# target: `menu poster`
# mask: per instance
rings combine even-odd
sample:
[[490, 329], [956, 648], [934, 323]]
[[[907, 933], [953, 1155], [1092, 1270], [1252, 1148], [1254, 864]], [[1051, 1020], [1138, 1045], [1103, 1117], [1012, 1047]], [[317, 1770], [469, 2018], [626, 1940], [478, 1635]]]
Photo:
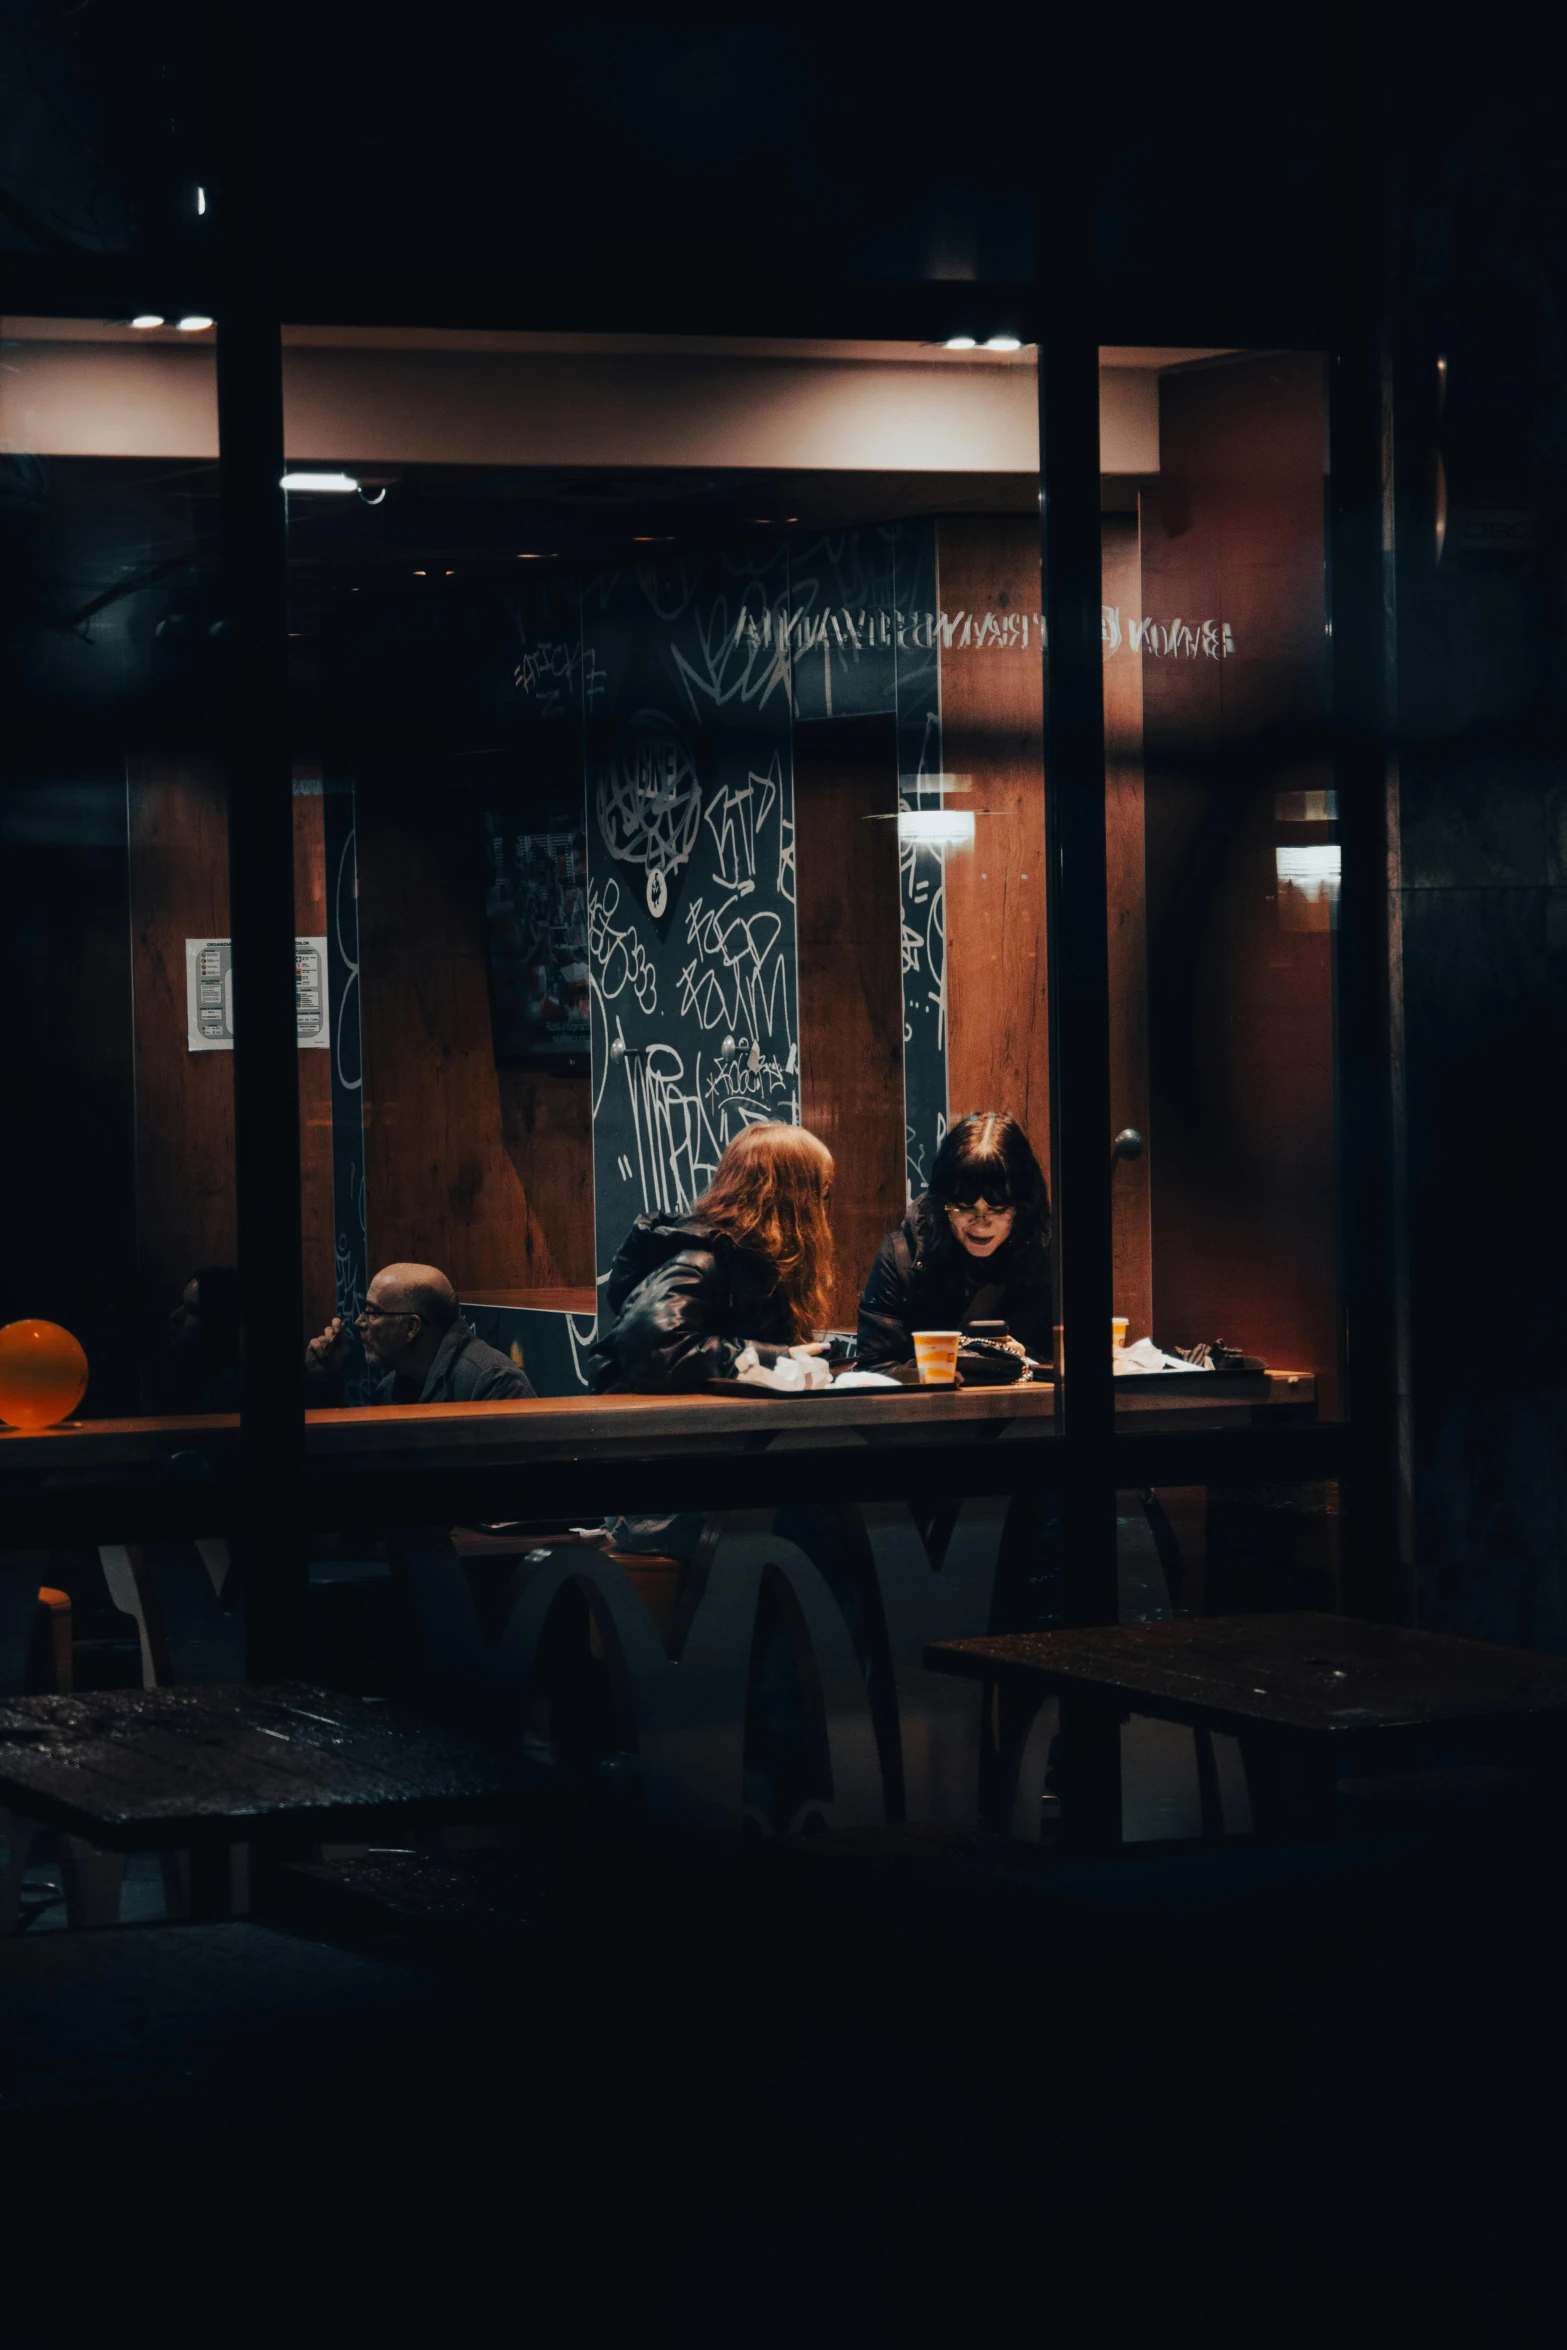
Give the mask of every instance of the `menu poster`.
[[[195, 1052], [234, 1049], [232, 950], [229, 938], [186, 939], [185, 943], [188, 1050]], [[297, 1032], [299, 1048], [331, 1050], [326, 980], [327, 939], [323, 936], [295, 938]]]

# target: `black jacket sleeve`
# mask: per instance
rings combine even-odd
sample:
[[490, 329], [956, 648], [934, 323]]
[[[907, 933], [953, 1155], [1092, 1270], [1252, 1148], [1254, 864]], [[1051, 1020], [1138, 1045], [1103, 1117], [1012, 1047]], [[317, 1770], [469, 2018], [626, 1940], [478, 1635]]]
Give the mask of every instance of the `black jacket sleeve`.
[[510, 1400], [534, 1397], [536, 1392], [523, 1372], [514, 1364], [502, 1356], [493, 1361], [480, 1362], [475, 1368], [471, 1383], [465, 1384], [462, 1400]]
[[[618, 1384], [648, 1392], [695, 1389], [709, 1379], [731, 1377], [740, 1354], [751, 1341], [744, 1332], [730, 1333], [716, 1326], [724, 1317], [729, 1293], [715, 1255], [695, 1246], [675, 1254], [644, 1279], [625, 1300], [615, 1327], [601, 1346], [613, 1356]], [[774, 1346], [756, 1344], [758, 1358], [770, 1365], [781, 1350]]]
[[859, 1304], [857, 1365], [863, 1369], [881, 1369], [913, 1360], [909, 1283], [897, 1234], [890, 1234], [881, 1242]]

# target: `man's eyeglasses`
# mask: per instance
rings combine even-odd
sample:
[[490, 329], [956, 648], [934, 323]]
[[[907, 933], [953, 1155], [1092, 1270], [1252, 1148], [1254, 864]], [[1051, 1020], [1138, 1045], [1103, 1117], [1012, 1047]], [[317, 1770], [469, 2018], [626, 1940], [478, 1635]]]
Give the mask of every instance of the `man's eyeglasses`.
[[394, 1310], [367, 1303], [355, 1318], [359, 1322], [376, 1319], [421, 1318], [414, 1310]]

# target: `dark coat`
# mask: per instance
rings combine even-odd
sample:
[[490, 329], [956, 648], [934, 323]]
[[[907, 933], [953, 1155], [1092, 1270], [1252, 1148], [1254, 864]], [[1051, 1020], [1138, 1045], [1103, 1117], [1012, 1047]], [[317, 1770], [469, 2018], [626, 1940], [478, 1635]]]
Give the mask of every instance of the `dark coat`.
[[[481, 1338], [460, 1314], [448, 1329], [418, 1397], [419, 1403], [485, 1401], [532, 1397], [535, 1392], [520, 1367]], [[398, 1374], [389, 1371], [376, 1387], [376, 1401], [382, 1404], [398, 1402]]]
[[656, 1392], [695, 1389], [711, 1378], [728, 1378], [747, 1343], [768, 1364], [793, 1341], [789, 1318], [777, 1294], [774, 1268], [764, 1256], [738, 1246], [728, 1235], [695, 1215], [639, 1216], [616, 1257], [607, 1282], [599, 1318], [600, 1335], [589, 1359], [592, 1388]]
[[882, 1241], [860, 1301], [858, 1320], [858, 1365], [869, 1370], [912, 1361], [915, 1329], [961, 1329], [972, 1315], [981, 1292], [999, 1286], [1000, 1299], [982, 1301], [981, 1319], [1002, 1320], [1034, 1359], [1049, 1363], [1054, 1355], [1053, 1305], [1048, 1254], [1038, 1248], [1018, 1256], [1012, 1242], [990, 1259], [977, 1260], [946, 1239], [938, 1222], [941, 1212], [927, 1195], [913, 1206], [902, 1227]]

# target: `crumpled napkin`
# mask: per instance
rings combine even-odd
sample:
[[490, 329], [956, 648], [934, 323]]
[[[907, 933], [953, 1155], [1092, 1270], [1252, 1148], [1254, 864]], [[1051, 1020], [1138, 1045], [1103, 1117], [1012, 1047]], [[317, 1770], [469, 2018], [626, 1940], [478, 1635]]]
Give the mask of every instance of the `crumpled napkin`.
[[[1158, 1348], [1149, 1336], [1113, 1352], [1113, 1369], [1116, 1375], [1143, 1375], [1170, 1372], [1187, 1373], [1199, 1368], [1183, 1358], [1166, 1353]], [[1211, 1365], [1202, 1365], [1201, 1370], [1211, 1369]]]
[[749, 1345], [737, 1359], [733, 1374], [738, 1382], [785, 1394], [798, 1394], [830, 1385], [830, 1372], [825, 1361], [820, 1357], [803, 1358], [784, 1354], [772, 1365], [764, 1365]]

